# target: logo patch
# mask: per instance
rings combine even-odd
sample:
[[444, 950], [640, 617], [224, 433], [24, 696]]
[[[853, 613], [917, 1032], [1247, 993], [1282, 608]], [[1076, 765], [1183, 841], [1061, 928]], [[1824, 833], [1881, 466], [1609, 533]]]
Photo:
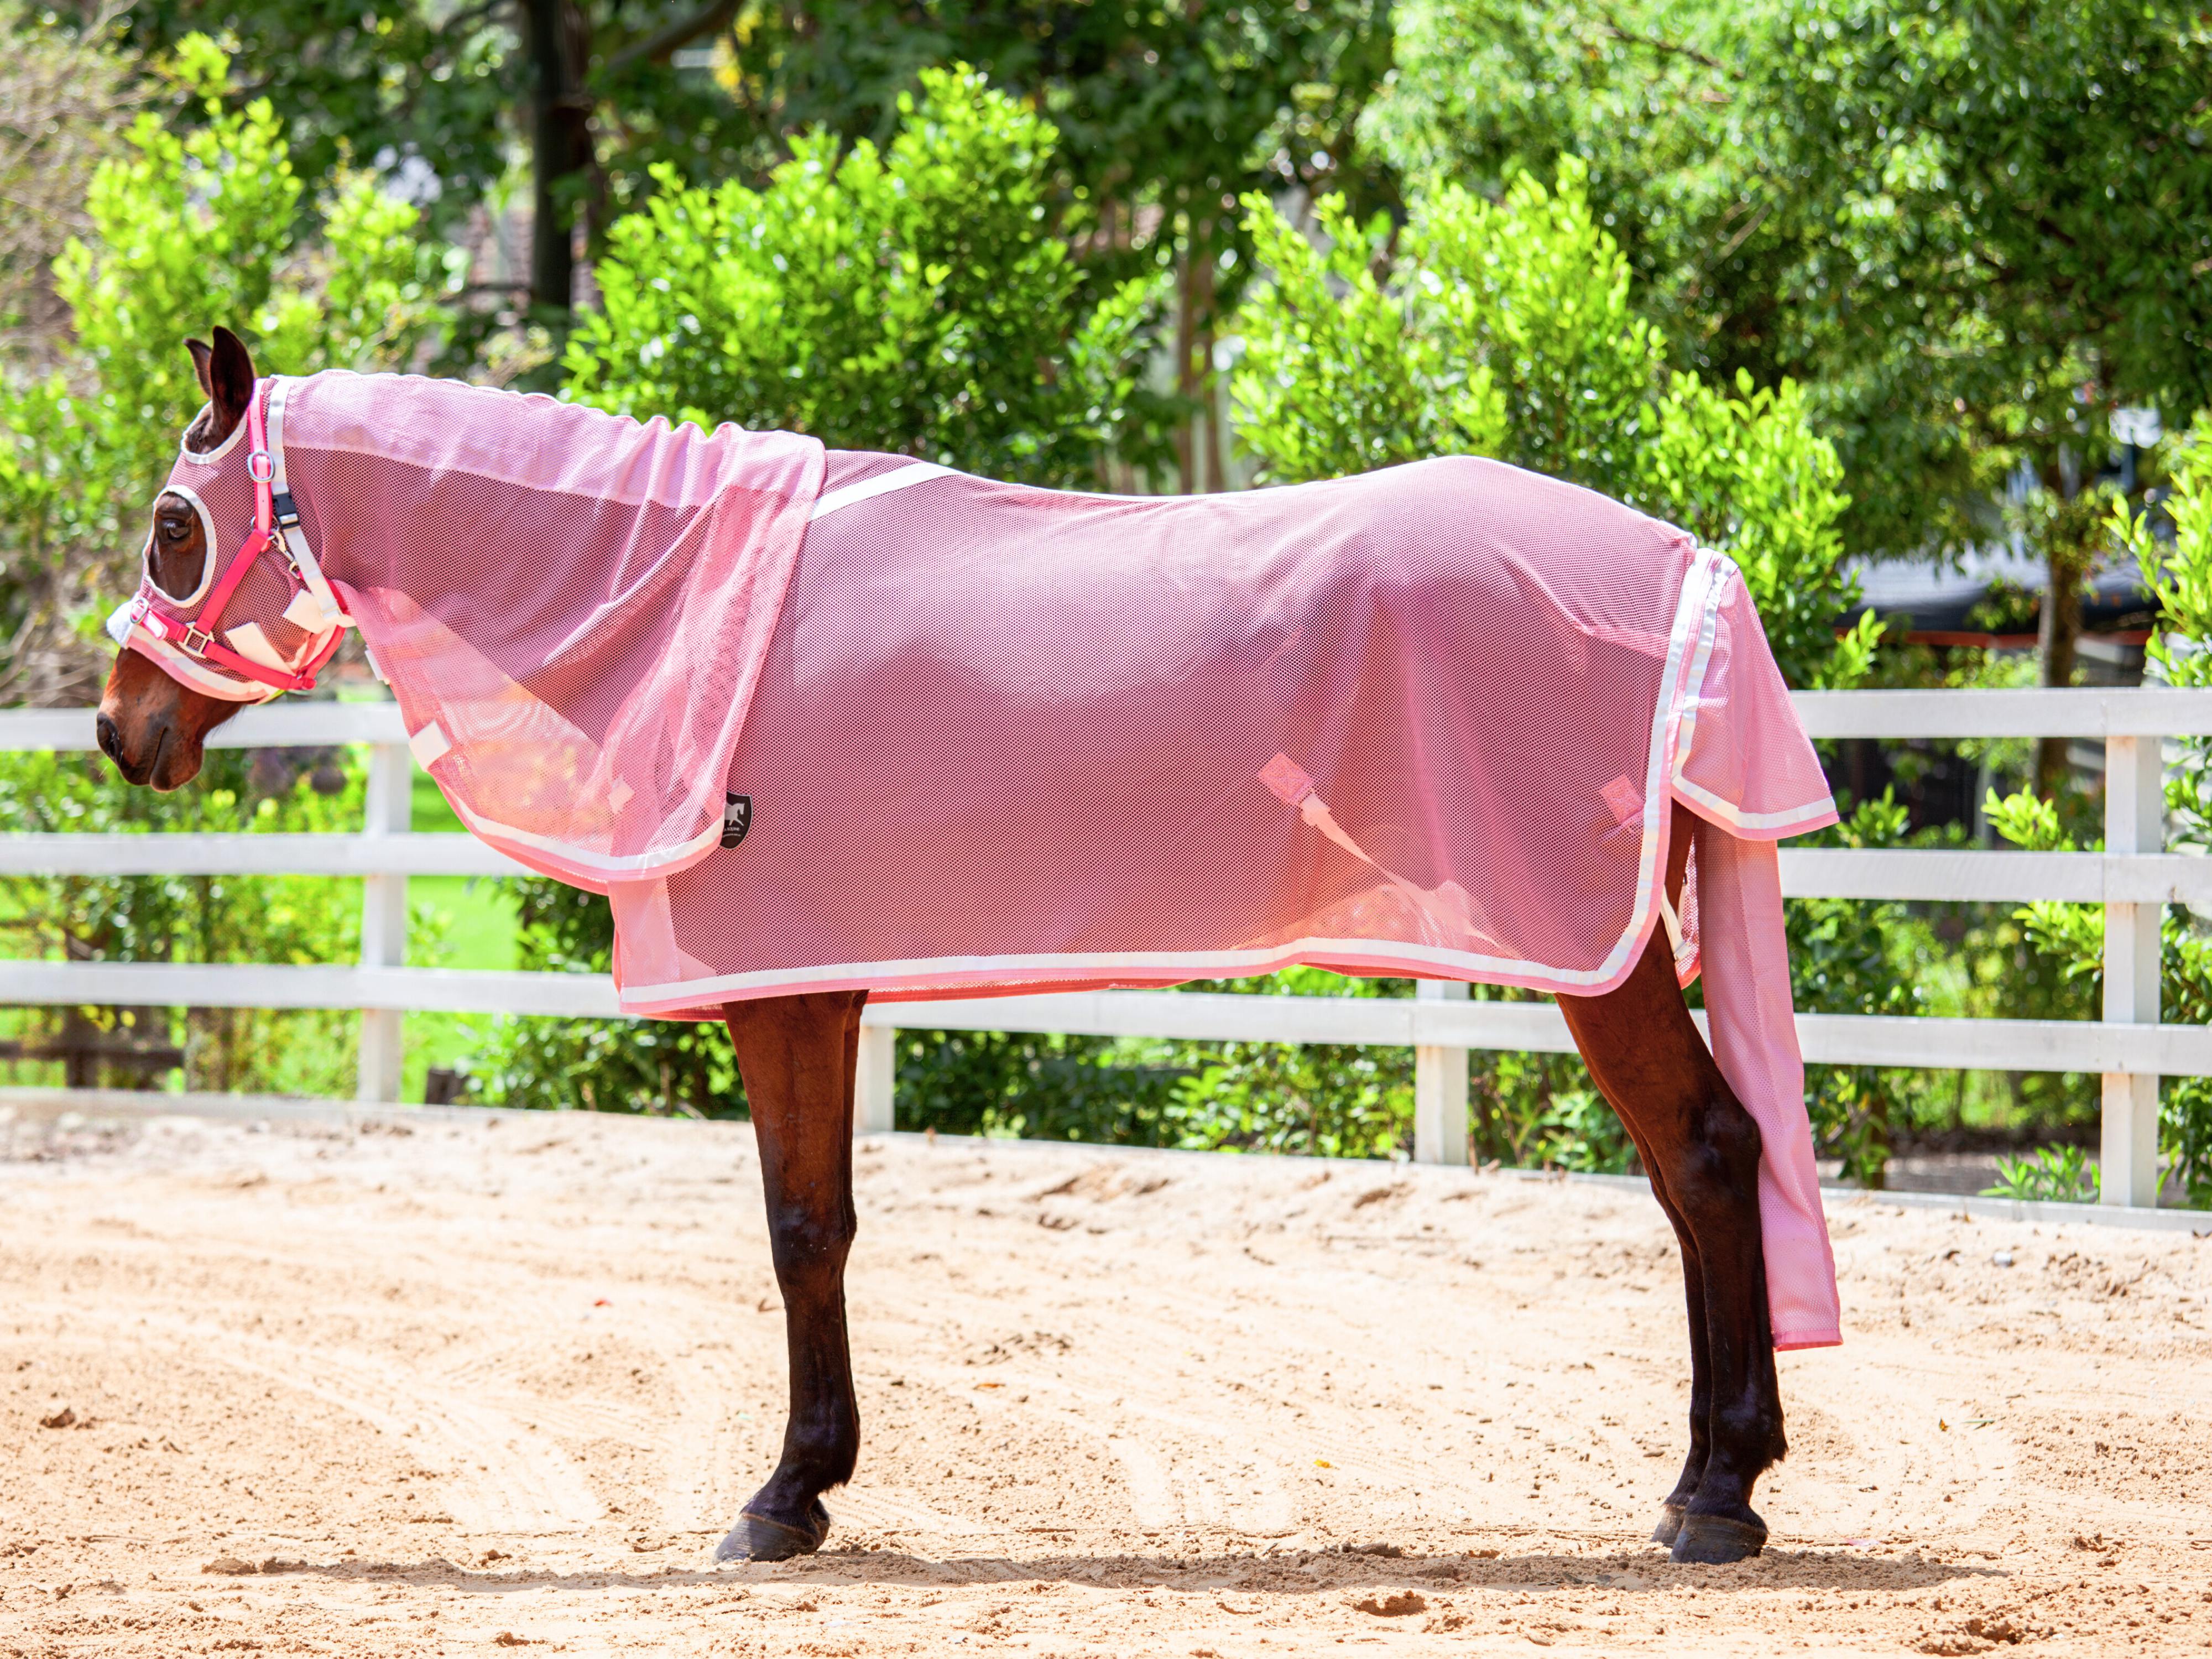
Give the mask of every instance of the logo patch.
[[726, 792], [726, 804], [719, 846], [725, 849], [734, 848], [741, 843], [749, 830], [752, 812], [752, 804], [750, 796]]

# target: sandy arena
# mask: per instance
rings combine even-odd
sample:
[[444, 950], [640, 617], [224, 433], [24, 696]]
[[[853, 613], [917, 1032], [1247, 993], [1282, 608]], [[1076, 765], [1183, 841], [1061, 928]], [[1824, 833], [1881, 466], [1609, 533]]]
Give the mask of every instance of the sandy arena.
[[2209, 1244], [2184, 1235], [1994, 1224], [1856, 1200], [1834, 1212], [1848, 1346], [1781, 1361], [1793, 1455], [1759, 1490], [1774, 1543], [1738, 1568], [1675, 1568], [1643, 1539], [1682, 1454], [1687, 1358], [1674, 1245], [1649, 1197], [1616, 1187], [1374, 1165], [1107, 1152], [908, 1138], [862, 1145], [850, 1300], [866, 1441], [825, 1553], [802, 1564], [715, 1569], [710, 1550], [775, 1460], [783, 1412], [784, 1336], [747, 1128], [628, 1119], [430, 1115], [263, 1126], [171, 1118], [115, 1130], [21, 1119], [3, 1129], [0, 1655], [573, 1653], [1261, 1656], [1380, 1646], [1390, 1653], [2114, 1653], [2212, 1647]]

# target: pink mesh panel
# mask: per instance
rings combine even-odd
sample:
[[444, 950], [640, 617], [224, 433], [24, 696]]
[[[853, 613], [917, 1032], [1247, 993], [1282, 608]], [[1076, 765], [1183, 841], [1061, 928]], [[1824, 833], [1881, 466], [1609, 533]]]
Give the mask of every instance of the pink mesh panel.
[[283, 434], [289, 470], [308, 538], [351, 610], [438, 782], [477, 833], [532, 866], [584, 887], [703, 856], [719, 839], [726, 772], [823, 472], [821, 446], [801, 436], [640, 422], [551, 400], [424, 379], [331, 373], [292, 384]]

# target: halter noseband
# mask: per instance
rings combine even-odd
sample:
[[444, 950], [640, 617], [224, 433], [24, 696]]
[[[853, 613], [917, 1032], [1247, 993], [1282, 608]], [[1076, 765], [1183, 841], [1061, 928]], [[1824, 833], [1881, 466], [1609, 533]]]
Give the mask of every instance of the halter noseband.
[[[333, 656], [351, 619], [337, 600], [306, 541], [294, 498], [283, 485], [282, 449], [271, 450], [264, 401], [278, 394], [272, 380], [257, 383], [245, 414], [248, 449], [245, 462], [254, 491], [254, 523], [195, 618], [185, 617], [154, 583], [149, 562], [137, 594], [118, 617], [125, 640], [132, 628], [199, 662], [270, 688], [270, 694], [313, 690], [319, 670]], [[245, 656], [216, 636], [222, 613], [256, 560], [273, 547], [284, 560], [296, 595], [308, 596], [319, 607], [325, 629], [307, 630], [323, 634], [302, 669], [283, 670]]]

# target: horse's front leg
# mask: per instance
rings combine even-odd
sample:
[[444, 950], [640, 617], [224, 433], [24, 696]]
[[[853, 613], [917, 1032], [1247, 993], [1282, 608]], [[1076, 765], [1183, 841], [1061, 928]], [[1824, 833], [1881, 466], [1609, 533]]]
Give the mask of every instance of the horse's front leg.
[[[1605, 997], [1558, 1000], [1594, 1079], [1629, 1129], [1682, 1248], [1691, 1326], [1692, 1370], [1691, 1449], [1680, 1480], [1666, 1502], [1658, 1534], [1677, 1559], [1725, 1563], [1759, 1553], [1767, 1530], [1748, 1501], [1758, 1476], [1786, 1451], [1766, 1293], [1758, 1198], [1760, 1139], [1757, 1125], [1730, 1091], [1680, 994], [1665, 936], [1656, 931], [1628, 981]], [[1679, 893], [1690, 834], [1687, 815], [1677, 808], [1668, 885]]]
[[859, 1419], [850, 1367], [843, 1293], [844, 1268], [857, 1224], [852, 1198], [852, 1111], [863, 992], [841, 992], [731, 1003], [723, 1009], [745, 1087], [758, 1145], [774, 1265], [785, 1304], [791, 1396], [781, 1461], [717, 1550], [718, 1560], [781, 1559], [818, 1550], [830, 1523], [819, 1494], [850, 1479], [860, 1447]]

